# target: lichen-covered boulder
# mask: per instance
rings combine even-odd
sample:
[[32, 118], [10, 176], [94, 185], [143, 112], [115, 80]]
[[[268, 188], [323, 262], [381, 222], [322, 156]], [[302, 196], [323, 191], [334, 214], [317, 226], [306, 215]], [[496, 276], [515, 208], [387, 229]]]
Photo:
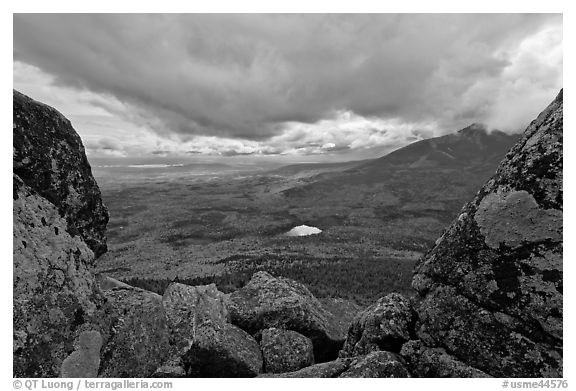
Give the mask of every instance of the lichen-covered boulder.
[[363, 356], [357, 357], [344, 372], [338, 376], [342, 378], [404, 378], [411, 377], [403, 362], [402, 358], [393, 353], [385, 351], [375, 351]]
[[411, 331], [414, 327], [415, 315], [409, 300], [400, 294], [396, 293], [391, 293], [381, 298], [374, 304], [358, 314], [356, 316], [350, 326], [347, 337], [342, 350], [340, 352], [340, 357], [351, 357], [361, 355], [365, 355], [371, 352], [382, 350], [394, 352], [399, 352], [403, 344], [411, 338]]
[[253, 377], [262, 372], [263, 360], [259, 345], [253, 337], [241, 329], [229, 323], [230, 317], [227, 308], [228, 296], [218, 290], [214, 284], [203, 286], [190, 286], [172, 282], [166, 290], [162, 299], [162, 303], [165, 310], [170, 332], [171, 343], [175, 348], [175, 352], [169, 360], [156, 370], [154, 376], [219, 377]]
[[340, 358], [335, 360], [306, 367], [297, 371], [278, 374], [274, 374], [268, 373], [260, 375], [257, 377], [278, 378], [336, 378], [350, 367], [350, 365], [354, 360], [350, 358]]
[[13, 179], [13, 371], [14, 377], [59, 377], [63, 360], [73, 352], [75, 341], [82, 328], [90, 319], [103, 299], [90, 272], [94, 259], [93, 253], [79, 236], [73, 237], [68, 234], [66, 220], [61, 217], [57, 208], [24, 183], [18, 176], [14, 174]]
[[336, 358], [337, 354], [343, 343], [343, 337], [333, 323], [333, 316], [312, 294], [304, 285], [289, 279], [280, 277], [276, 278], [266, 272], [261, 271], [254, 274], [249, 282], [242, 288], [230, 294], [229, 308], [232, 323], [254, 335], [258, 334], [264, 329], [271, 327], [289, 330], [293, 330], [311, 339], [314, 346], [314, 355], [318, 363]]
[[149, 377], [175, 352], [170, 343], [170, 331], [160, 295], [137, 288], [129, 288], [119, 287], [103, 291], [107, 301], [99, 310], [98, 323], [104, 338], [104, 343], [101, 354], [100, 377]]
[[241, 329], [229, 323], [208, 320], [196, 326], [195, 333], [190, 349], [181, 358], [188, 377], [254, 377], [262, 372], [263, 360], [259, 345], [253, 337]]
[[313, 345], [310, 339], [294, 331], [271, 328], [263, 330], [260, 344], [263, 356], [265, 371], [271, 373], [275, 373], [292, 372], [314, 364]]
[[403, 344], [400, 354], [408, 363], [412, 376], [416, 377], [433, 378], [475, 378], [490, 377], [489, 375], [477, 369], [465, 364], [446, 352], [443, 348], [431, 348], [427, 347], [419, 340], [413, 340]]
[[413, 285], [423, 299], [417, 310], [418, 316], [417, 335], [427, 346], [443, 348], [450, 352], [455, 358], [492, 376], [511, 377], [562, 377], [562, 335], [563, 271], [562, 265], [563, 243], [562, 196], [563, 118], [563, 91], [528, 127], [522, 138], [511, 150], [501, 164], [493, 178], [489, 180], [437, 242], [436, 246], [422, 259], [417, 267]]
[[54, 205], [66, 222], [65, 231], [72, 237], [79, 235], [97, 257], [107, 251], [105, 232], [108, 219], [108, 211], [102, 202], [100, 190], [93, 176], [80, 138], [73, 128], [69, 120], [53, 108], [32, 99], [14, 90], [13, 95], [13, 172], [19, 176], [23, 182]]
[[194, 336], [194, 327], [206, 320], [213, 320], [221, 323], [228, 322], [230, 318], [227, 308], [228, 299], [227, 295], [219, 291], [214, 284], [202, 286], [193, 286], [177, 283], [172, 283], [167, 288], [162, 298], [162, 302], [173, 334], [179, 334], [187, 339], [185, 336]]

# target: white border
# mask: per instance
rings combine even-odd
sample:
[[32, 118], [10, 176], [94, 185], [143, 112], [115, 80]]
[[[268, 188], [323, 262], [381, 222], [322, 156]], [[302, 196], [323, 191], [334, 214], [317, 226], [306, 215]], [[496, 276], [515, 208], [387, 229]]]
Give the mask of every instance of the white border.
[[[12, 12], [123, 12], [225, 12], [234, 13], [257, 12], [324, 12], [328, 13], [355, 12], [416, 12], [420, 13], [457, 12], [564, 13], [564, 57], [565, 69], [576, 69], [573, 54], [575, 32], [574, 1], [518, 1], [486, 0], [473, 2], [440, 0], [422, 1], [407, 0], [390, 2], [365, 0], [343, 1], [321, 1], [289, 0], [281, 3], [268, 0], [248, 1], [234, 1], [212, 0], [205, 2], [191, 2], [164, 0], [130, 2], [126, 1], [102, 0], [90, 2], [74, 1], [56, 1], [24, 0], [3, 5], [0, 23], [3, 61], [1, 75], [2, 87], [0, 91], [2, 119], [2, 151], [1, 155], [2, 182], [6, 188], [0, 193], [2, 220], [2, 252], [3, 258], [1, 279], [3, 310], [5, 318], [1, 325], [0, 351], [2, 355], [1, 376], [3, 389], [12, 389], [12, 345], [11, 334], [12, 324], [10, 319], [12, 298], [11, 257], [10, 225], [11, 217], [9, 192], [10, 142], [9, 132], [12, 94], [9, 88], [12, 84]], [[174, 390], [180, 390], [221, 388], [231, 390], [270, 390], [271, 386], [278, 390], [291, 390], [295, 387], [307, 389], [331, 388], [342, 389], [359, 386], [365, 389], [403, 388], [425, 390], [433, 389], [454, 390], [501, 390], [502, 380], [496, 379], [295, 379], [232, 379], [174, 379]], [[574, 373], [574, 338], [571, 332], [574, 328], [574, 289], [570, 282], [574, 275], [574, 217], [574, 159], [576, 154], [571, 153], [575, 148], [573, 110], [573, 77], [572, 72], [564, 73], [565, 98], [568, 108], [565, 112], [565, 133], [564, 191], [565, 207], [564, 212], [565, 246], [564, 253], [565, 277], [564, 308], [565, 360], [564, 373], [570, 387], [575, 387], [576, 379], [570, 376]]]

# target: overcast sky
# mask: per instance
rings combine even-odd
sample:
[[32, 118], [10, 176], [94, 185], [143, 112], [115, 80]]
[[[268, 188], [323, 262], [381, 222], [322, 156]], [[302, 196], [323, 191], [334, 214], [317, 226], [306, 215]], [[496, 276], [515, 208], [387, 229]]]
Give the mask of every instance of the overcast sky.
[[14, 88], [58, 109], [71, 120], [83, 139], [89, 156], [166, 157], [193, 156], [282, 156], [297, 160], [343, 160], [373, 157], [419, 139], [453, 132], [475, 122], [510, 132], [519, 132], [553, 99], [562, 85], [562, 15], [369, 14], [365, 15], [96, 15], [18, 14], [14, 16]]

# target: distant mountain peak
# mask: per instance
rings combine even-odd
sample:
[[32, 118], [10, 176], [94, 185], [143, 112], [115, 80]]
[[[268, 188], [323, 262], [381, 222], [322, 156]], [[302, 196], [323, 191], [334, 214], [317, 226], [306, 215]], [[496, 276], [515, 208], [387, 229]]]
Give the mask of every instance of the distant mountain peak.
[[[479, 123], [474, 123], [464, 128], [459, 130], [454, 134], [458, 134], [466, 136], [486, 136], [495, 135], [499, 137], [505, 137], [509, 138], [511, 135], [502, 131], [498, 129], [489, 129], [485, 124]], [[518, 136], [511, 136], [514, 137], [520, 137]]]
[[411, 168], [450, 167], [455, 168], [459, 167], [483, 165], [487, 163], [493, 165], [497, 165], [509, 149], [518, 139], [520, 135], [510, 135], [497, 130], [489, 131], [486, 125], [479, 123], [474, 123], [451, 134], [418, 141], [364, 165], [365, 168], [380, 168], [385, 166], [389, 167], [393, 166]]

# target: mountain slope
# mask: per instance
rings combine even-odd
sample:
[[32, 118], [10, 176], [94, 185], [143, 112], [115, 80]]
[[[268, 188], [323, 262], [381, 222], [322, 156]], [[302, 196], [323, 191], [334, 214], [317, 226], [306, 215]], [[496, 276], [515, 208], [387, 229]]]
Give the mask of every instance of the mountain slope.
[[498, 160], [498, 163], [517, 139], [519, 135], [511, 135], [495, 130], [489, 133], [483, 125], [473, 124], [455, 133], [416, 142], [378, 159], [369, 162], [359, 167], [359, 171], [388, 167], [420, 168], [445, 167], [457, 168], [476, 165], [491, 164]]
[[[344, 171], [323, 174], [310, 179], [308, 184], [286, 190], [282, 193], [293, 214], [311, 217], [307, 223], [314, 225], [315, 211], [322, 209], [324, 214], [334, 214], [343, 225], [364, 230], [378, 230], [395, 243], [393, 247], [404, 249], [407, 243], [417, 243], [415, 248], [426, 249], [441, 232], [442, 228], [454, 218], [461, 207], [493, 173], [507, 152], [518, 139], [520, 135], [508, 135], [498, 131], [488, 132], [481, 125], [472, 125], [455, 133], [414, 143], [378, 159], [372, 160]], [[328, 228], [317, 225], [322, 230]]]

